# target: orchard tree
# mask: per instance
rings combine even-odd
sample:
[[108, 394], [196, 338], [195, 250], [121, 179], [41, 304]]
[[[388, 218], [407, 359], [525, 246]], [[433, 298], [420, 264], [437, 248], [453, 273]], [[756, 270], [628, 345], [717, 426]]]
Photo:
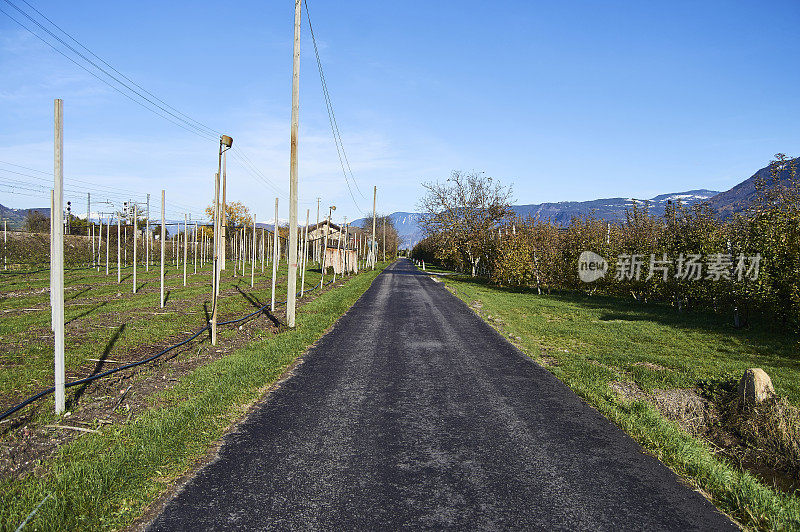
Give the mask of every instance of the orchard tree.
[[495, 242], [494, 237], [501, 223], [510, 212], [511, 188], [505, 187], [498, 182], [482, 173], [472, 173], [466, 174], [455, 170], [445, 182], [425, 183], [423, 185], [427, 191], [420, 202], [419, 207], [423, 214], [419, 222], [426, 236], [432, 237], [438, 246], [440, 259], [448, 260], [458, 264], [469, 264], [473, 278], [480, 263], [488, 264]]

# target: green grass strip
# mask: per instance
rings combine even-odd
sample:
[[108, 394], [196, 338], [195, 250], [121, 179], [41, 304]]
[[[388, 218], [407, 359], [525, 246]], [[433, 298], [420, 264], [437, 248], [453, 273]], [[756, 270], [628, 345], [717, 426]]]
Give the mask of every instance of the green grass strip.
[[288, 366], [314, 342], [359, 298], [380, 271], [359, 274], [299, 309], [296, 328], [265, 340], [256, 342], [195, 370], [158, 398], [168, 406], [151, 408], [128, 424], [114, 426], [100, 434], [87, 434], [62, 447], [47, 468], [48, 472], [42, 479], [31, 475], [20, 481], [1, 480], [0, 520], [4, 530], [14, 530], [47, 494], [54, 496], [44, 503], [27, 526], [27, 530], [95, 530], [118, 529], [128, 525], [141, 515], [146, 506], [167, 489], [171, 482], [191, 468], [224, 433], [228, 426], [242, 417], [248, 406], [262, 396], [266, 386], [278, 379]]
[[[761, 330], [735, 331], [723, 320], [708, 314], [677, 314], [674, 309], [605, 297], [588, 297], [574, 294], [538, 295], [531, 291], [496, 288], [481, 281], [459, 276], [446, 276], [443, 280], [467, 305], [479, 300], [481, 306], [479, 312], [488, 322], [517, 343], [524, 352], [539, 362], [549, 360], [548, 369], [581, 397], [639, 442], [644, 448], [709, 497], [715, 505], [749, 529], [768, 530], [800, 530], [800, 502], [797, 497], [776, 491], [726, 459], [716, 456], [709, 444], [685, 432], [675, 423], [664, 418], [655, 407], [645, 401], [621, 401], [608, 387], [609, 382], [617, 380], [634, 381], [646, 390], [693, 387], [703, 378], [741, 373], [747, 367], [764, 367], [776, 380], [776, 388], [796, 401], [799, 370], [794, 349], [797, 341], [791, 337], [779, 337]], [[664, 371], [649, 370], [638, 365], [643, 362], [659, 364], [669, 369]]]

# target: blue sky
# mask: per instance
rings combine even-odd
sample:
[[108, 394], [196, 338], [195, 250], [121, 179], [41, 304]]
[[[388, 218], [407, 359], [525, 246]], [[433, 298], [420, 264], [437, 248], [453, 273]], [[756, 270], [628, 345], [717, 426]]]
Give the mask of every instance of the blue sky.
[[[800, 142], [797, 57], [800, 50], [800, 4], [796, 2], [412, 2], [308, 2], [345, 148], [361, 192], [354, 203], [348, 194], [330, 132], [307, 25], [303, 22], [301, 70], [300, 190], [302, 218], [309, 207], [314, 220], [317, 195], [351, 219], [371, 209], [371, 188], [378, 186], [379, 211], [413, 210], [423, 190], [420, 183], [446, 178], [453, 169], [482, 171], [512, 186], [517, 204], [621, 196], [643, 198], [696, 188], [724, 190], [747, 178], [779, 151], [798, 156]], [[27, 0], [65, 30], [133, 80], [194, 119], [229, 134], [268, 179], [288, 195], [288, 174], [293, 2], [58, 2]], [[194, 136], [131, 102], [57, 54], [0, 12], [0, 168], [35, 175], [39, 180], [0, 170], [0, 184], [27, 182], [47, 186], [52, 166], [52, 99], [65, 100], [65, 170], [69, 199], [85, 206], [85, 189], [96, 198], [152, 193], [154, 200], [165, 187], [172, 216], [189, 210], [197, 215], [213, 196], [216, 142]], [[229, 158], [229, 199], [245, 201], [263, 222], [272, 217], [275, 191], [246, 172], [239, 162]], [[10, 193], [0, 186], [0, 203], [14, 207], [46, 205], [46, 199]], [[13, 163], [45, 172], [41, 174], [2, 163]], [[4, 0], [0, 8], [21, 18]], [[286, 217], [286, 199], [281, 199], [281, 217]]]

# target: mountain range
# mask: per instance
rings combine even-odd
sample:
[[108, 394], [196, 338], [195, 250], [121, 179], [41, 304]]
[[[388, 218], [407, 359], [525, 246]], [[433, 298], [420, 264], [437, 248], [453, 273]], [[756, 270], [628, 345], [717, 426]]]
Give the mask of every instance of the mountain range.
[[[578, 202], [570, 201], [551, 203], [516, 205], [510, 206], [513, 212], [523, 217], [529, 216], [544, 220], [548, 219], [561, 225], [567, 225], [573, 217], [584, 215], [592, 215], [608, 221], [619, 221], [625, 218], [626, 208], [635, 203], [641, 206], [647, 205], [650, 215], [662, 216], [668, 202], [680, 201], [685, 207], [701, 202], [706, 202], [720, 217], [727, 217], [746, 208], [753, 200], [756, 194], [756, 181], [761, 178], [769, 178], [769, 166], [759, 170], [749, 178], [728, 190], [723, 192], [704, 189], [699, 189], [658, 195], [646, 200], [630, 198], [609, 198]], [[419, 223], [422, 213], [398, 211], [388, 215], [404, 245], [411, 246], [423, 238], [423, 233]], [[9, 227], [20, 227], [29, 211], [37, 210], [49, 217], [49, 208], [27, 209], [10, 209], [0, 205], [0, 215], [9, 221]], [[781, 184], [790, 178], [791, 163], [799, 164], [800, 158], [796, 158], [778, 175]], [[353, 225], [364, 226], [370, 222], [371, 218], [364, 217], [353, 221]], [[271, 228], [271, 224], [259, 223], [258, 226]]]
[[[770, 167], [764, 167], [744, 181], [724, 192], [702, 189], [658, 195], [646, 200], [630, 198], [610, 198], [579, 202], [564, 202], [520, 205], [514, 205], [510, 207], [514, 213], [524, 217], [530, 216], [544, 220], [549, 219], [558, 224], [567, 225], [573, 217], [590, 214], [608, 221], [619, 221], [625, 218], [626, 208], [636, 202], [641, 206], [647, 205], [650, 215], [662, 216], [668, 202], [679, 200], [685, 207], [701, 202], [706, 202], [720, 217], [725, 218], [742, 211], [753, 201], [756, 195], [756, 182], [763, 177], [770, 181]], [[419, 225], [420, 213], [404, 212], [396, 212], [389, 215], [404, 244], [410, 246], [422, 239], [424, 235]], [[792, 160], [778, 176], [779, 183], [786, 183], [791, 177], [791, 168], [800, 166], [800, 157]], [[353, 222], [357, 224], [364, 223], [368, 220], [364, 218]]]

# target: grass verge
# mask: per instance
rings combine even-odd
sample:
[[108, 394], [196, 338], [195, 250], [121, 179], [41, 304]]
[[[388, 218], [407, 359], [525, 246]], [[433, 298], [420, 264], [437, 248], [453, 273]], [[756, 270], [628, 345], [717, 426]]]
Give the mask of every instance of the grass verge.
[[351, 278], [343, 286], [328, 292], [299, 309], [296, 328], [238, 350], [226, 357], [212, 362], [190, 373], [173, 388], [153, 398], [162, 406], [151, 408], [128, 424], [111, 427], [101, 434], [88, 434], [62, 447], [47, 468], [47, 474], [40, 478], [29, 476], [19, 481], [7, 480], [0, 481], [3, 497], [0, 503], [0, 521], [5, 529], [14, 529], [43, 500], [50, 495], [28, 524], [28, 529], [47, 530], [99, 530], [124, 528], [142, 514], [144, 508], [203, 457], [212, 443], [218, 440], [230, 425], [240, 419], [252, 403], [262, 396], [267, 388], [361, 296], [379, 272], [375, 270]]
[[611, 383], [630, 382], [649, 392], [666, 389], [695, 388], [704, 380], [718, 380], [741, 374], [747, 367], [761, 367], [771, 375], [777, 391], [795, 404], [800, 398], [800, 366], [798, 362], [796, 337], [757, 330], [736, 330], [720, 317], [704, 314], [678, 314], [671, 308], [610, 298], [579, 295], [537, 295], [529, 291], [497, 288], [463, 276], [442, 276], [446, 286], [521, 349], [549, 370], [590, 404], [632, 436], [646, 449], [703, 493], [717, 506], [748, 528], [768, 530], [800, 530], [800, 500], [795, 496], [774, 489], [719, 454], [711, 444], [682, 430], [676, 423], [667, 419], [648, 401], [622, 398], [611, 390]]

